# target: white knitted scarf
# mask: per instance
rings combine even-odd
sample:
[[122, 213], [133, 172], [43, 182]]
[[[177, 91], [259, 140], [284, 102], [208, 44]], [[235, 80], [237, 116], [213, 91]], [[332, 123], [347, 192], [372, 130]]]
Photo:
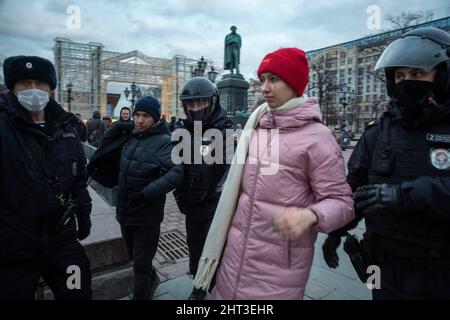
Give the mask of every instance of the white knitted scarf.
[[194, 281], [195, 287], [207, 290], [218, 266], [227, 237], [229, 229], [235, 213], [237, 203], [240, 193], [240, 187], [243, 170], [249, 147], [252, 136], [261, 118], [268, 112], [273, 111], [278, 112], [291, 110], [302, 105], [306, 98], [306, 96], [290, 99], [284, 105], [272, 110], [266, 102], [259, 106], [251, 115], [244, 128], [234, 155], [226, 181], [212, 222], [208, 234], [199, 263], [198, 269]]

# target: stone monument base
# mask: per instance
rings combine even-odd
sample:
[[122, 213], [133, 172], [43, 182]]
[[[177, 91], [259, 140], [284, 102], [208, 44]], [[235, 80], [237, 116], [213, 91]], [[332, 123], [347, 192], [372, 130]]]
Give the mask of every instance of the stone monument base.
[[220, 98], [220, 103], [223, 108], [229, 113], [233, 113], [237, 111], [247, 110], [247, 91], [249, 87], [249, 83], [245, 80], [243, 76], [239, 74], [227, 74], [223, 76], [221, 81], [217, 85], [219, 90]]

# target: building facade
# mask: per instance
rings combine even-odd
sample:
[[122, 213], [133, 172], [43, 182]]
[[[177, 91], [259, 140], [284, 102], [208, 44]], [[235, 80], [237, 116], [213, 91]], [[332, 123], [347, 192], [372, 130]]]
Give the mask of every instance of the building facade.
[[361, 133], [369, 123], [377, 118], [384, 110], [389, 99], [385, 87], [385, 79], [384, 72], [373, 72], [375, 65], [383, 50], [392, 42], [408, 31], [423, 27], [437, 27], [450, 32], [450, 17], [429, 22], [387, 32], [332, 46], [307, 52], [310, 68], [310, 77], [308, 86], [306, 91], [308, 95], [316, 97], [321, 105], [324, 123], [331, 128], [346, 126], [354, 132]]
[[248, 82], [249, 82], [249, 86], [247, 98], [248, 104], [247, 102], [248, 108], [249, 108], [253, 110], [260, 105], [263, 101], [261, 87], [261, 83], [259, 80], [250, 78]]

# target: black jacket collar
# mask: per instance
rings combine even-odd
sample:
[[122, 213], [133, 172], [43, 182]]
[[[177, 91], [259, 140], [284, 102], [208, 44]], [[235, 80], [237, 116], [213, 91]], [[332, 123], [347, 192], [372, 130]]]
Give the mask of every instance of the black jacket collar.
[[424, 114], [419, 120], [412, 122], [405, 121], [402, 117], [400, 111], [398, 107], [392, 99], [387, 106], [387, 113], [392, 117], [394, 121], [399, 121], [404, 129], [410, 131], [423, 130], [433, 126], [433, 125], [448, 121], [450, 120], [450, 100], [442, 104], [436, 106], [432, 109], [427, 110], [430, 112]]
[[75, 123], [76, 118], [72, 113], [66, 112], [52, 97], [44, 110], [45, 114], [45, 120], [47, 124], [47, 129], [45, 133], [40, 127], [34, 123], [28, 111], [19, 104], [16, 96], [10, 91], [0, 95], [0, 111], [6, 111], [14, 125], [23, 130], [29, 131], [40, 135], [44, 134], [49, 136], [56, 132], [60, 128], [70, 122]]
[[166, 122], [162, 120], [161, 120], [153, 126], [142, 133], [139, 133], [135, 128], [133, 131], [133, 136], [140, 138], [146, 138], [153, 135], [162, 134], [166, 134], [170, 136], [170, 131]]

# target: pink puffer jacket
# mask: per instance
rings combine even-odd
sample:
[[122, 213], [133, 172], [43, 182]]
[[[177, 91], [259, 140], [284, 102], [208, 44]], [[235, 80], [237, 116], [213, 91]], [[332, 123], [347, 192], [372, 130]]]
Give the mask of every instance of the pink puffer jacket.
[[[212, 293], [212, 299], [302, 299], [312, 263], [314, 252], [314, 244], [318, 231], [328, 233], [346, 224], [354, 218], [353, 203], [350, 186], [346, 183], [343, 156], [330, 130], [322, 124], [320, 110], [316, 100], [309, 98], [298, 108], [283, 112], [269, 112], [263, 116], [255, 133], [252, 138], [243, 174], [237, 210], [228, 234], [227, 243], [218, 271], [216, 284]], [[283, 240], [279, 233], [273, 232], [272, 219], [291, 206], [309, 208], [315, 212], [318, 218], [318, 223], [304, 234], [293, 240]], [[261, 174], [274, 158], [274, 142], [266, 130], [279, 129], [279, 166], [276, 174]]]

